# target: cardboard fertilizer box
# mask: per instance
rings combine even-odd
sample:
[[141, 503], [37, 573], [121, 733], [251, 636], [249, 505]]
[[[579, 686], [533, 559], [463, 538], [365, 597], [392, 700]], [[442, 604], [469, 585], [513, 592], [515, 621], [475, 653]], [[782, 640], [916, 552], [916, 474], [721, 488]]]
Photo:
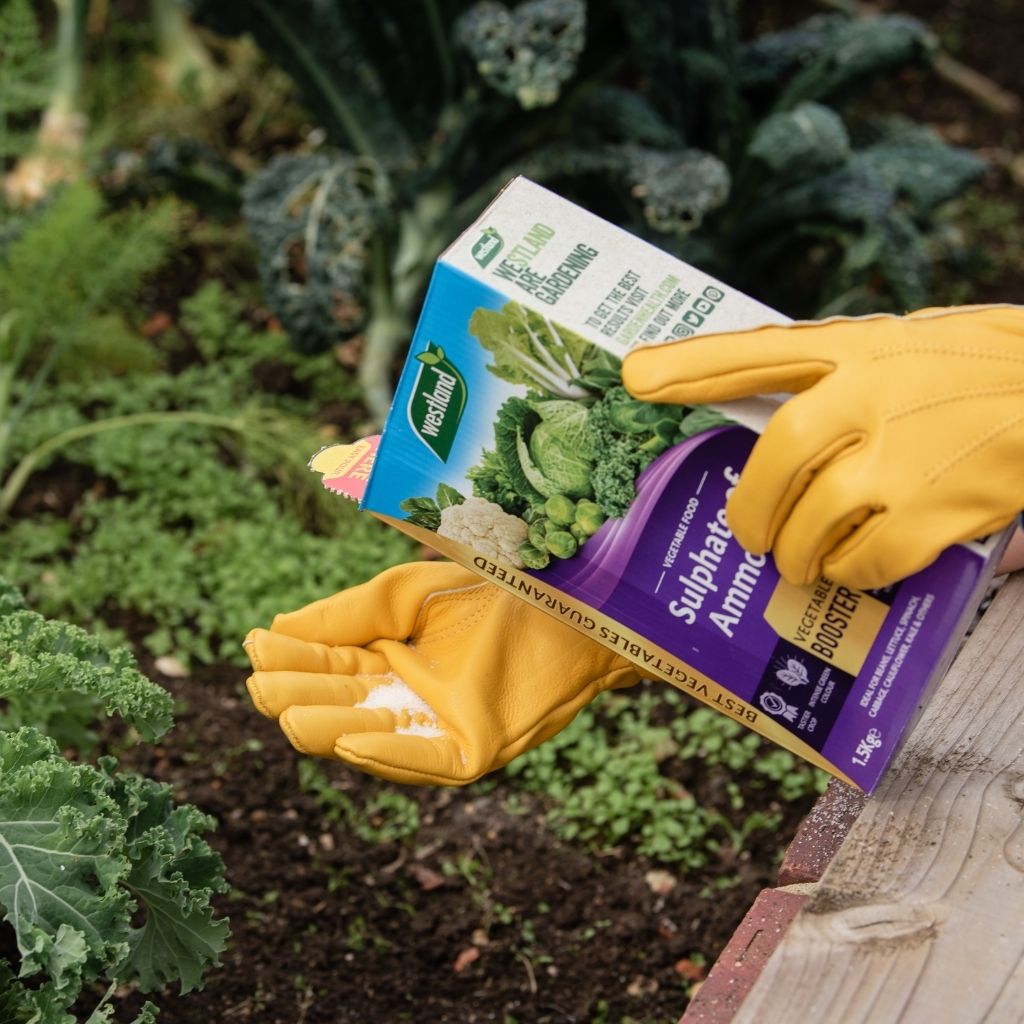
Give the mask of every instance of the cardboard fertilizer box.
[[635, 345], [785, 321], [785, 317], [521, 177], [511, 183], [438, 261], [382, 437], [325, 448], [310, 461], [328, 486], [487, 579], [634, 661], [650, 677], [663, 679], [840, 778], [870, 792], [936, 679], [945, 671], [986, 589], [1005, 536], [949, 549], [928, 569], [883, 591], [857, 592], [823, 577], [807, 587], [793, 587], [781, 579], [770, 557], [746, 554], [728, 530], [724, 504], [774, 403], [767, 398], [698, 409], [633, 401], [620, 385], [621, 358]]

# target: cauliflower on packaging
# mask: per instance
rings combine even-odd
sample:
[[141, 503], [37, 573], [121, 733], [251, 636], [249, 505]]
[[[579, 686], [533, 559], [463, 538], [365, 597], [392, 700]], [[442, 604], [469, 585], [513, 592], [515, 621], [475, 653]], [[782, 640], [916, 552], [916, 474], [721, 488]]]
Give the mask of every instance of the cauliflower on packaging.
[[525, 521], [504, 511], [498, 504], [479, 497], [469, 497], [462, 503], [449, 505], [441, 510], [437, 534], [466, 545], [481, 554], [495, 560], [500, 560], [519, 568], [523, 566], [518, 547], [527, 540], [527, 525]]

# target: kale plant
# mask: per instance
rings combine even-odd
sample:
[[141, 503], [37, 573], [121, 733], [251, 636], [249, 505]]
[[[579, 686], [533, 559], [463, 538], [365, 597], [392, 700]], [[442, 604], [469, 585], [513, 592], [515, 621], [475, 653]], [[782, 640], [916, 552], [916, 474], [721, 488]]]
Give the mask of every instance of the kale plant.
[[363, 5], [333, 0], [190, 0], [198, 19], [227, 34], [249, 33], [293, 76], [311, 113], [325, 130], [328, 147], [277, 157], [248, 184], [244, 205], [260, 254], [266, 297], [302, 349], [310, 351], [359, 333], [365, 336], [360, 377], [368, 407], [379, 419], [389, 406], [394, 352], [408, 340], [433, 261], [514, 173], [524, 173], [794, 316], [906, 308], [926, 304], [935, 249], [928, 232], [936, 207], [961, 191], [982, 171], [981, 161], [907, 121], [870, 122], [851, 101], [882, 76], [929, 63], [937, 44], [923, 24], [898, 14], [861, 18], [829, 13], [748, 42], [740, 42], [733, 0], [640, 5], [624, 0], [526, 0], [517, 5], [451, 0]]
[[[201, 836], [216, 824], [192, 805], [175, 805], [168, 786], [133, 773], [118, 773], [115, 759], [102, 756], [96, 766], [69, 760], [46, 730], [54, 722], [65, 728], [58, 714], [38, 714], [48, 701], [52, 712], [69, 699], [92, 701], [95, 713], [118, 714], [144, 738], [155, 739], [171, 726], [171, 697], [141, 674], [128, 651], [108, 649], [86, 632], [68, 624], [50, 621], [24, 607], [20, 594], [0, 578], [0, 693], [6, 710], [0, 723], [0, 838], [5, 854], [0, 865], [0, 908], [15, 937], [20, 962], [0, 961], [0, 1001], [5, 1021], [74, 1024], [72, 1004], [89, 1005], [93, 1024], [111, 1020], [118, 999], [134, 988], [150, 993], [176, 982], [183, 994], [201, 986], [203, 972], [216, 964], [228, 937], [227, 921], [213, 916], [212, 896], [226, 890], [221, 859]], [[157, 1007], [147, 1001], [134, 1024], [152, 1024]]]

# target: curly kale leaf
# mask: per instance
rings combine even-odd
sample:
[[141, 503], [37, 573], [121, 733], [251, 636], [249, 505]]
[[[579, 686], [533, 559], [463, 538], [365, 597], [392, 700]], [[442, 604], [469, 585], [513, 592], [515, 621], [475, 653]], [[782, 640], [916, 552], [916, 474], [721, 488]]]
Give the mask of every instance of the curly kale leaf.
[[509, 471], [504, 460], [496, 450], [484, 449], [480, 463], [469, 470], [466, 477], [471, 481], [474, 495], [496, 503], [508, 513], [522, 517], [531, 504], [530, 499], [522, 494], [513, 481], [515, 473]]
[[319, 153], [308, 155], [287, 154], [276, 157], [245, 186], [243, 210], [259, 252], [260, 273], [267, 301], [287, 329], [298, 349], [307, 352], [320, 350], [360, 329], [366, 316], [364, 281], [372, 238], [386, 226], [390, 186], [382, 170], [374, 162], [344, 154]]
[[96, 740], [88, 725], [100, 707], [109, 715], [119, 714], [146, 739], [155, 739], [171, 727], [173, 701], [168, 693], [139, 672], [133, 655], [126, 648], [108, 649], [100, 640], [78, 627], [63, 622], [48, 620], [29, 610], [16, 610], [0, 617], [0, 695], [8, 704], [1, 721], [9, 728], [28, 722], [48, 723], [56, 738], [81, 748]]
[[500, 94], [512, 97], [526, 110], [551, 105], [558, 99], [562, 87], [573, 75], [585, 42], [586, 4], [581, 0], [528, 0], [510, 11], [506, 6], [493, 0], [485, 0], [466, 11], [456, 22], [455, 39], [470, 55], [480, 76]]
[[[19, 1011], [27, 1007], [47, 1021], [73, 1022], [66, 1012], [86, 983], [100, 981], [117, 986], [133, 983], [148, 991], [177, 980], [185, 992], [195, 987], [203, 970], [214, 963], [227, 942], [227, 922], [211, 918], [211, 895], [226, 890], [221, 859], [198, 835], [212, 827], [212, 820], [189, 805], [174, 807], [168, 787], [136, 776], [113, 776], [113, 759], [103, 759], [100, 768], [67, 762], [50, 739], [29, 727], [16, 732], [0, 732], [0, 839], [6, 854], [0, 861], [0, 904], [14, 933], [21, 957], [20, 977], [30, 981], [14, 993]], [[154, 1008], [148, 1005], [136, 1022], [152, 1021]], [[140, 926], [132, 922], [137, 913], [145, 920]]]
[[108, 781], [111, 796], [126, 819], [126, 854], [131, 867], [122, 883], [144, 911], [144, 923], [131, 928], [128, 938], [130, 952], [121, 969], [136, 980], [143, 991], [153, 991], [177, 981], [183, 994], [200, 987], [204, 970], [216, 964], [230, 934], [226, 919], [213, 918], [212, 896], [227, 890], [221, 858], [201, 836], [215, 827], [215, 821], [191, 805], [174, 805], [169, 786], [134, 774], [114, 775], [114, 760], [105, 758], [101, 763]]
[[659, 455], [684, 439], [729, 422], [725, 416], [705, 407], [689, 408], [684, 406], [648, 403], [632, 398], [621, 385], [608, 390], [587, 412], [587, 429], [590, 434], [593, 462], [592, 483], [594, 499], [606, 515], [613, 518], [623, 517], [636, 495], [636, 481], [641, 472]]
[[609, 436], [599, 448], [599, 460], [595, 465], [592, 477], [594, 499], [608, 518], [620, 518], [626, 515], [629, 507], [636, 496], [636, 480], [643, 467], [643, 457], [635, 444], [629, 438]]
[[647, 404], [631, 398], [622, 386], [608, 390], [589, 410], [587, 424], [590, 433], [594, 462], [592, 481], [594, 499], [607, 517], [618, 518], [624, 516], [636, 495], [635, 481], [645, 464], [645, 454], [641, 449], [641, 429], [633, 429], [636, 425], [634, 409]]
[[22, 962], [20, 977], [47, 974], [53, 994], [69, 1004], [78, 995], [83, 978], [97, 978], [104, 966], [124, 959], [131, 906], [130, 894], [118, 884], [128, 869], [124, 851], [124, 822], [99, 773], [89, 765], [72, 765], [60, 756], [53, 741], [29, 728], [13, 733], [0, 732], [0, 834], [6, 855], [0, 860], [0, 901], [15, 935]]
[[23, 610], [26, 606], [24, 598], [20, 591], [5, 579], [0, 576], [0, 617], [5, 616], [13, 612]]

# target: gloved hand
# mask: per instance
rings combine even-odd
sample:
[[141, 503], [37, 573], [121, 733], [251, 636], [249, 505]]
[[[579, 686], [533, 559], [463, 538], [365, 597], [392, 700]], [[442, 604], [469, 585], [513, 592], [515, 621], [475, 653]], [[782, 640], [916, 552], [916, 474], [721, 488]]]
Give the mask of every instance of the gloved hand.
[[776, 411], [755, 446], [727, 507], [728, 522], [738, 541], [751, 553], [773, 552], [780, 573], [793, 584], [809, 583], [821, 573], [849, 586], [867, 589], [886, 585], [926, 567], [950, 544], [976, 539], [1009, 523], [1024, 505], [1024, 307], [982, 306], [923, 310], [905, 317], [842, 318], [702, 337], [636, 350], [624, 359], [623, 382], [632, 395], [650, 402], [700, 404], [780, 391], [801, 392]]
[[277, 718], [293, 746], [301, 752], [348, 761], [375, 775], [403, 783], [466, 784], [558, 733], [598, 692], [639, 682], [638, 668], [561, 622], [452, 563], [426, 562], [394, 567], [363, 584], [274, 619], [270, 630], [253, 629], [244, 644], [255, 671], [246, 684], [257, 708], [268, 717]]

